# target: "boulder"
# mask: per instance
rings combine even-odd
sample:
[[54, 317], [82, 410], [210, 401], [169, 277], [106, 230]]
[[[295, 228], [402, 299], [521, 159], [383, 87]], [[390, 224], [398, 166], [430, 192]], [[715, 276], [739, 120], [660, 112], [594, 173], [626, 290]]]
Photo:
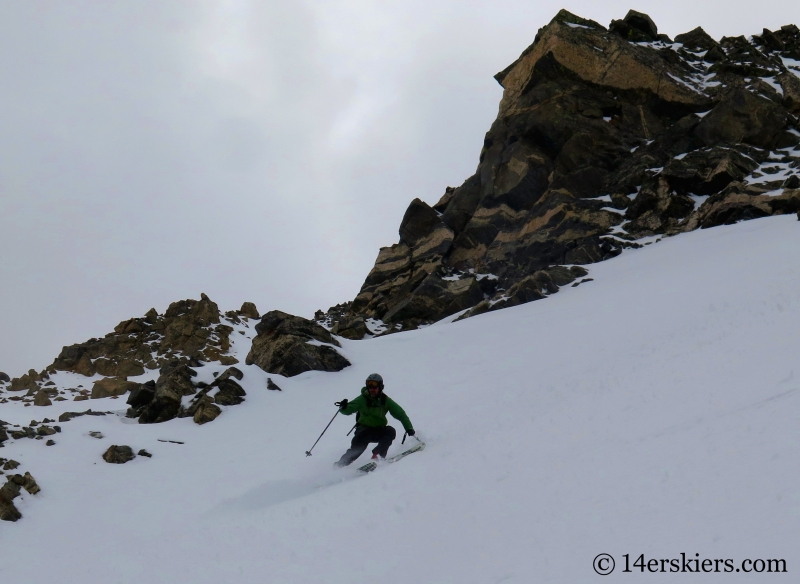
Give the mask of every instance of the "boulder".
[[276, 384], [273, 382], [271, 378], [267, 378], [267, 389], [270, 390], [282, 391], [280, 387]]
[[271, 311], [263, 316], [256, 326], [257, 335], [253, 340], [252, 348], [246, 359], [246, 365], [255, 364], [268, 373], [280, 374], [289, 377], [311, 370], [330, 371], [339, 371], [351, 364], [333, 348], [340, 345], [326, 329], [312, 321], [278, 311]]
[[12, 459], [11, 460], [7, 460], [2, 468], [4, 471], [13, 470], [14, 470], [20, 466], [20, 463]]
[[16, 521], [22, 517], [20, 513], [13, 503], [13, 499], [19, 496], [21, 488], [24, 488], [29, 494], [34, 495], [40, 492], [40, 488], [30, 473], [26, 471], [25, 475], [16, 474], [8, 477], [7, 481], [0, 489], [0, 520], [9, 521]]
[[442, 221], [439, 214], [422, 200], [416, 198], [411, 203], [406, 211], [399, 228], [400, 242], [412, 247], [420, 241], [432, 233], [437, 226], [442, 225]]
[[794, 190], [800, 188], [800, 176], [796, 175], [792, 175], [786, 179], [782, 184], [782, 189], [790, 189]]
[[143, 408], [139, 417], [139, 423], [160, 423], [177, 417], [180, 410], [182, 397], [186, 395], [194, 395], [196, 391], [191, 379], [198, 374], [181, 361], [174, 361], [161, 368], [159, 377], [156, 383], [153, 400]]
[[48, 406], [53, 405], [46, 391], [40, 390], [35, 394], [33, 402], [35, 406]]
[[194, 397], [190, 403], [188, 408], [182, 413], [181, 417], [193, 417], [199, 407], [205, 404], [212, 404], [214, 399], [207, 395], [207, 392], [212, 388], [209, 387], [201, 391]]
[[25, 489], [29, 494], [34, 495], [40, 492], [41, 490], [35, 480], [29, 472], [27, 472], [23, 475], [19, 475], [19, 474], [11, 476], [11, 480], [21, 487]]
[[39, 390], [39, 385], [37, 382], [44, 380], [44, 375], [36, 372], [35, 370], [31, 369], [25, 374], [17, 378], [10, 379], [10, 384], [9, 391], [19, 391], [26, 390], [35, 392]]
[[215, 383], [212, 383], [212, 386], [216, 385], [220, 382], [233, 377], [240, 381], [243, 379], [243, 372], [239, 369], [235, 367], [229, 367], [221, 374], [216, 378]]
[[7, 374], [1, 371], [0, 372], [0, 383], [8, 383], [12, 380], [11, 379]]
[[244, 302], [239, 310], [239, 314], [248, 318], [253, 319], [259, 319], [260, 317], [259, 313], [254, 303], [250, 302]]
[[354, 316], [350, 317], [345, 317], [336, 322], [331, 329], [332, 334], [345, 338], [353, 340], [358, 340], [363, 339], [368, 332], [364, 318], [359, 316]]
[[213, 421], [220, 415], [221, 411], [219, 407], [213, 403], [208, 402], [204, 402], [199, 405], [193, 415], [193, 421], [200, 425]]
[[651, 18], [647, 15], [630, 9], [624, 19], [620, 20], [612, 20], [608, 30], [618, 34], [628, 41], [639, 42], [648, 42], [657, 40], [658, 36], [657, 27]]
[[12, 500], [6, 497], [0, 488], [0, 520], [14, 522], [20, 519], [22, 516], [18, 509], [14, 505]]
[[145, 456], [143, 457], [151, 458], [152, 456], [153, 455], [144, 449], [140, 449], [137, 454], [139, 455], [137, 456]]
[[134, 459], [136, 456], [131, 448], [126, 445], [111, 445], [106, 451], [102, 456], [102, 457], [107, 463], [122, 464]]
[[788, 111], [795, 115], [800, 114], [800, 78], [791, 72], [782, 73], [776, 77], [776, 81], [780, 84], [783, 92], [783, 99], [782, 104]]
[[719, 46], [719, 44], [700, 27], [698, 27], [687, 33], [680, 34], [675, 37], [675, 42], [684, 45], [684, 47], [695, 52], [708, 51]]
[[4, 442], [8, 440], [8, 435], [4, 426], [0, 425], [0, 446]]
[[100, 399], [109, 397], [122, 395], [139, 387], [140, 384], [123, 379], [107, 377], [94, 382], [91, 392], [91, 399]]
[[19, 495], [19, 486], [9, 480], [0, 490], [0, 520], [14, 522], [20, 519], [22, 516], [18, 509], [14, 506], [13, 499]]
[[155, 392], [156, 382], [151, 380], [143, 384], [138, 384], [137, 387], [132, 390], [128, 398], [126, 403], [134, 408], [138, 408], [149, 404], [155, 396]]
[[235, 381], [232, 379], [229, 378], [221, 380], [217, 380], [211, 385], [215, 385], [220, 389], [214, 396], [214, 402], [218, 404], [228, 406], [233, 405], [237, 405], [243, 402], [243, 398], [246, 394], [245, 390]]

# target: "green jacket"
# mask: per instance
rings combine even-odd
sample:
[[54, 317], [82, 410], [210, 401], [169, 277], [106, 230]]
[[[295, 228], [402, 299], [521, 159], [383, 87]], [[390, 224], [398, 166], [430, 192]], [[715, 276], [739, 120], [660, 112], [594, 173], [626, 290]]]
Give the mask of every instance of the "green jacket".
[[382, 427], [387, 425], [386, 412], [390, 413], [394, 418], [401, 422], [406, 432], [414, 429], [408, 417], [402, 408], [395, 402], [382, 392], [375, 398], [371, 398], [366, 387], [361, 389], [361, 395], [349, 402], [347, 406], [340, 410], [342, 414], [347, 415], [358, 413], [357, 420], [357, 424], [369, 427]]

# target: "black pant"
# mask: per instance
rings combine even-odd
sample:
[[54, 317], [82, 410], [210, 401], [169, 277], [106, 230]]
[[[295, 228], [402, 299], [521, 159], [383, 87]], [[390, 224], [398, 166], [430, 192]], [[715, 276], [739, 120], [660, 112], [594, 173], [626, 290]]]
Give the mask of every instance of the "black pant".
[[388, 426], [378, 427], [357, 426], [350, 447], [336, 464], [338, 466], [347, 466], [357, 459], [364, 451], [370, 443], [377, 442], [377, 446], [371, 452], [385, 458], [389, 448], [396, 436], [396, 431], [392, 426]]

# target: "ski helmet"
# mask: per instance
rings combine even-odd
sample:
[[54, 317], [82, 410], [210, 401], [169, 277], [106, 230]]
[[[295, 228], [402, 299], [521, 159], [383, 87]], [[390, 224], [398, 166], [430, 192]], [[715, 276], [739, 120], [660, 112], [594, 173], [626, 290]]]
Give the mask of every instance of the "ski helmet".
[[367, 377], [366, 382], [369, 383], [370, 381], [377, 382], [381, 390], [383, 390], [384, 386], [383, 380], [381, 376], [382, 375], [380, 375], [376, 373], [372, 373], [374, 374], [371, 374]]

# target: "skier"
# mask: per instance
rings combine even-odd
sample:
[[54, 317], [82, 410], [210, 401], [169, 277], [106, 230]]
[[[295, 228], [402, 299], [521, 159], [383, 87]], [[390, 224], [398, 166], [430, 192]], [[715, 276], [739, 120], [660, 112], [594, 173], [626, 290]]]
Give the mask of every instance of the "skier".
[[361, 395], [350, 401], [345, 399], [337, 403], [342, 414], [346, 415], [357, 414], [355, 433], [350, 447], [334, 466], [341, 467], [349, 465], [361, 455], [370, 443], [377, 442], [377, 446], [373, 450], [372, 459], [376, 460], [385, 458], [389, 448], [396, 436], [396, 430], [387, 424], [386, 413], [390, 413], [396, 419], [401, 422], [407, 434], [411, 436], [415, 436], [415, 431], [407, 415], [399, 405], [382, 392], [384, 387], [382, 376], [374, 372], [367, 377], [365, 386], [361, 391]]

